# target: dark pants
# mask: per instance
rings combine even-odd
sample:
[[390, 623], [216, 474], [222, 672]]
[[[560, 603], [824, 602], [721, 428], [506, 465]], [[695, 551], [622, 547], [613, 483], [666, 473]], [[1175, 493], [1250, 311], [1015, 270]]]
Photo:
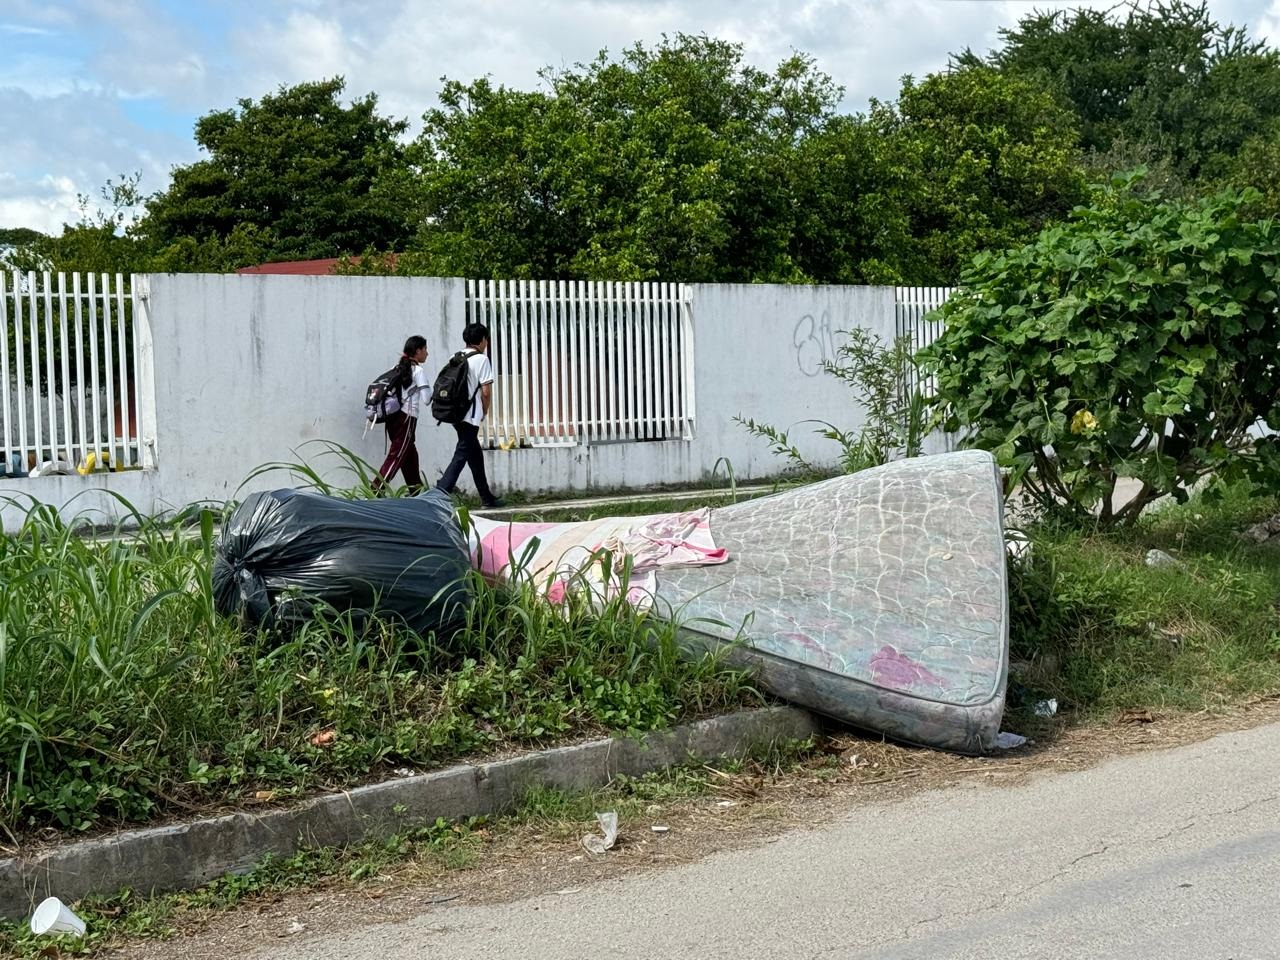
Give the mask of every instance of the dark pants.
[[372, 484], [374, 490], [382, 490], [398, 471], [402, 471], [411, 495], [418, 493], [422, 487], [418, 452], [416, 448], [416, 418], [410, 417], [400, 410], [387, 417], [385, 424], [389, 441], [388, 455]]
[[458, 435], [458, 440], [452, 459], [437, 484], [437, 488], [447, 493], [453, 492], [464, 465], [469, 467], [478, 494], [483, 504], [488, 505], [496, 500], [488, 484], [485, 469], [483, 450], [478, 439], [479, 427], [462, 421], [453, 425]]

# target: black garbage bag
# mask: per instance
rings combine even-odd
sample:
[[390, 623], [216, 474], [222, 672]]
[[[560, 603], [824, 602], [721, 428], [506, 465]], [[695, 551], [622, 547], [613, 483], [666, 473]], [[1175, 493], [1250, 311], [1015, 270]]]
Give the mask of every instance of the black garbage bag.
[[434, 631], [441, 638], [456, 630], [470, 600], [468, 589], [469, 550], [449, 497], [435, 489], [417, 497], [350, 500], [304, 491], [284, 489], [250, 495], [229, 517], [216, 544], [212, 578], [215, 607], [224, 616], [242, 616], [248, 624], [285, 628], [309, 618], [319, 604], [366, 617], [373, 612], [385, 620], [400, 620], [423, 637]]

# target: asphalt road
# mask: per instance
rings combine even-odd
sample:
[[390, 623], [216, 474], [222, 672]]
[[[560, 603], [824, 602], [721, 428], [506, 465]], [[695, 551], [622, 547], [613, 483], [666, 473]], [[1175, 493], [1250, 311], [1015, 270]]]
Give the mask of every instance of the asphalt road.
[[1022, 787], [956, 787], [889, 804], [856, 807], [836, 823], [678, 868], [588, 886], [569, 896], [548, 896], [495, 906], [437, 906], [414, 920], [274, 945], [253, 957], [395, 960], [403, 958], [707, 958], [890, 958], [1014, 960], [1021, 958], [1157, 958], [1202, 960], [1280, 957], [1280, 725], [1270, 725], [1185, 747], [1118, 759], [1084, 772], [1044, 776]]

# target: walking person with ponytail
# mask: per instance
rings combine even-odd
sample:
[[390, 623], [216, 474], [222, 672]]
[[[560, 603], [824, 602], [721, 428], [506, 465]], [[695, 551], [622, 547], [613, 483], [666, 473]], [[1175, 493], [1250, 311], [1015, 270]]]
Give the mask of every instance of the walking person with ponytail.
[[423, 488], [415, 436], [421, 397], [430, 394], [431, 386], [424, 362], [428, 355], [425, 337], [414, 335], [406, 340], [403, 352], [396, 369], [395, 389], [400, 399], [400, 409], [387, 414], [384, 421], [389, 442], [388, 454], [373, 482], [373, 488], [381, 493], [397, 472], [402, 472], [410, 494], [417, 494]]

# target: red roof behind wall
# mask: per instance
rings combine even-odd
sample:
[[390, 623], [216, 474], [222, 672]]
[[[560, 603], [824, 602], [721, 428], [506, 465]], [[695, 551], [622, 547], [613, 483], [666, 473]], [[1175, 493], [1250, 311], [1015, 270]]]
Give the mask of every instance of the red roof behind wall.
[[[314, 276], [333, 275], [340, 258], [319, 259], [266, 263], [238, 269], [237, 274], [262, 274]], [[394, 270], [398, 257], [396, 253], [381, 255], [388, 267]], [[362, 256], [353, 256], [349, 258], [353, 264], [361, 262]]]
[[236, 274], [263, 274], [319, 276], [332, 274], [340, 258], [328, 258], [322, 259], [269, 263], [238, 269]]

